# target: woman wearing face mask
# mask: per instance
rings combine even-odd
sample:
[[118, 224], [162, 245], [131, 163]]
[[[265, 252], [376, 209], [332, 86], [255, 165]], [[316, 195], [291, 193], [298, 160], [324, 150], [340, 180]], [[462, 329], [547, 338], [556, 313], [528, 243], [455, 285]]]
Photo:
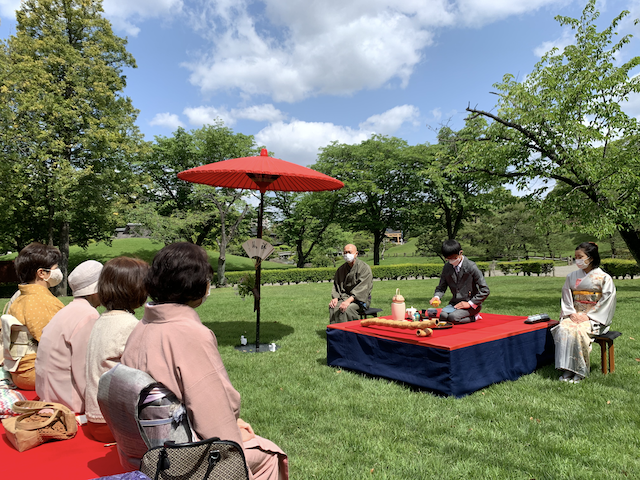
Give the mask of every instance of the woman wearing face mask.
[[616, 291], [612, 278], [599, 268], [600, 260], [597, 243], [585, 242], [577, 247], [575, 253], [576, 266], [580, 269], [568, 274], [562, 290], [560, 324], [551, 330], [555, 343], [555, 367], [562, 371], [561, 381], [577, 383], [588, 376], [590, 368], [589, 356], [592, 340], [591, 336], [606, 333], [609, 329], [616, 308]]
[[[19, 287], [20, 294], [10, 306], [7, 313], [16, 320], [3, 317], [3, 340], [5, 364], [4, 368], [11, 372], [12, 379], [18, 388], [25, 390], [35, 390], [35, 361], [37, 353], [37, 346], [44, 328], [55, 314], [64, 307], [63, 303], [50, 292], [49, 288], [57, 285], [63, 280], [63, 273], [57, 268], [62, 255], [57, 248], [37, 243], [32, 243], [21, 250], [14, 264], [20, 282]], [[13, 327], [8, 323], [13, 321]]]
[[163, 248], [155, 257], [146, 280], [146, 286], [152, 302], [146, 304], [143, 318], [130, 335], [121, 360], [122, 364], [146, 372], [174, 394], [185, 407], [192, 429], [200, 440], [215, 437], [236, 442], [243, 447], [247, 465], [254, 479], [288, 479], [287, 457], [277, 445], [255, 434], [251, 426], [240, 418], [240, 394], [234, 389], [221, 359], [215, 334], [202, 323], [195, 309], [201, 305], [208, 295], [213, 273], [207, 254], [202, 248], [190, 243], [176, 243]]

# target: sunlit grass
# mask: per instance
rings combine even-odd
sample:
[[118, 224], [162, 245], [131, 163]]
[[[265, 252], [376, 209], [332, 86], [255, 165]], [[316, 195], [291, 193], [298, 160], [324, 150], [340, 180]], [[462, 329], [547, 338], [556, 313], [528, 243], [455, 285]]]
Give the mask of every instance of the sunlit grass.
[[[276, 342], [280, 348], [275, 353], [249, 354], [235, 350], [242, 334], [255, 341], [255, 316], [252, 299], [243, 301], [232, 288], [216, 289], [198, 311], [204, 323], [216, 333], [222, 356], [232, 382], [242, 396], [242, 417], [251, 423], [257, 433], [276, 442], [289, 454], [291, 478], [341, 480], [378, 478], [385, 479], [624, 479], [637, 478], [640, 471], [640, 445], [638, 403], [640, 396], [640, 330], [636, 314], [640, 299], [640, 280], [617, 280], [618, 304], [613, 327], [624, 334], [616, 340], [616, 372], [604, 376], [600, 371], [600, 352], [596, 346], [591, 356], [592, 375], [578, 386], [559, 382], [551, 364], [515, 381], [496, 384], [461, 399], [437, 396], [402, 384], [326, 366], [326, 330], [330, 284], [318, 284], [262, 287], [261, 342]], [[547, 313], [557, 318], [562, 277], [488, 277], [491, 294], [483, 307], [485, 312], [520, 315]], [[424, 308], [433, 294], [437, 279], [374, 282], [373, 304], [389, 315], [392, 295], [398, 287], [409, 305]]]

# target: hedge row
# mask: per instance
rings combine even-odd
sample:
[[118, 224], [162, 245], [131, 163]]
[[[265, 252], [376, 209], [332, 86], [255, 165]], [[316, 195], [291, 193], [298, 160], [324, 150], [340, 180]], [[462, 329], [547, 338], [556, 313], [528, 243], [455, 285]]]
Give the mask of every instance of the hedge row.
[[[295, 284], [303, 282], [314, 283], [333, 280], [336, 269], [332, 267], [326, 268], [284, 269], [270, 269], [261, 271], [261, 284]], [[404, 264], [393, 266], [372, 266], [372, 273], [374, 278], [384, 280], [414, 278], [439, 278], [443, 264]], [[238, 284], [241, 278], [256, 273], [252, 271], [236, 271], [225, 273], [227, 283], [233, 285]], [[489, 262], [476, 262], [483, 274], [489, 269]]]
[[640, 275], [640, 266], [633, 260], [607, 259], [603, 259], [601, 262], [601, 268], [615, 278], [623, 278], [629, 275], [632, 279], [636, 276]]
[[516, 275], [521, 274], [530, 276], [533, 272], [539, 276], [542, 274], [549, 274], [553, 272], [554, 264], [552, 260], [526, 260], [524, 261], [502, 262], [497, 262], [497, 267], [502, 273], [506, 275], [515, 273]]

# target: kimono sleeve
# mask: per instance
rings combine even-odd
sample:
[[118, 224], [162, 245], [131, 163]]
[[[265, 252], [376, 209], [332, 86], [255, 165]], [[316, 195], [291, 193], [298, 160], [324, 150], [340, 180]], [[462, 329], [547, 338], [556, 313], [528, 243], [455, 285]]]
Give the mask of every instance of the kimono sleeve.
[[[216, 437], [226, 440], [232, 440], [242, 445], [241, 435], [237, 423], [240, 405], [240, 396], [231, 383], [216, 346], [213, 335], [195, 340], [190, 346], [191, 365], [177, 366], [179, 378], [181, 379], [184, 403], [189, 415], [194, 430], [201, 439]], [[197, 362], [193, 362], [195, 354]]]

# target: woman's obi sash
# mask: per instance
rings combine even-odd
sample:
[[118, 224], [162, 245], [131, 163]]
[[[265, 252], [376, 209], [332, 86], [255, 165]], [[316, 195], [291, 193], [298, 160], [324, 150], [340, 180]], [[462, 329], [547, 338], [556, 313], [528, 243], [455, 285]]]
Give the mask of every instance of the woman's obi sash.
[[602, 297], [602, 293], [600, 292], [581, 290], [572, 290], [574, 310], [578, 313], [587, 313], [593, 309], [597, 303]]
[[29, 332], [27, 327], [11, 315], [6, 314], [1, 316], [3, 353], [5, 371], [14, 372], [18, 369], [20, 361], [24, 356], [37, 353], [37, 342]]

